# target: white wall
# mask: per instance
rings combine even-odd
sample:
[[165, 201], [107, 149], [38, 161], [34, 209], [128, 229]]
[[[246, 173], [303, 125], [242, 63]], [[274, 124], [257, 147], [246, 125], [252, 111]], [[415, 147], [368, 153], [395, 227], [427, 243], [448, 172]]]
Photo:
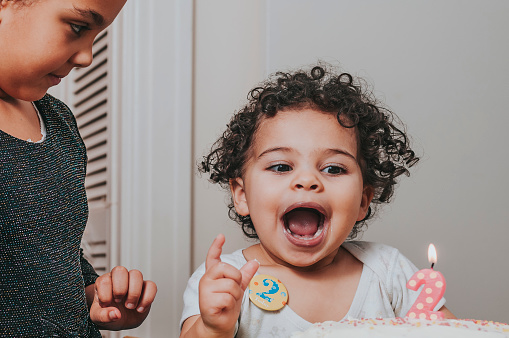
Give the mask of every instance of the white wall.
[[[422, 159], [409, 178], [403, 178], [393, 203], [382, 209], [377, 219], [373, 220], [363, 239], [383, 242], [397, 247], [420, 268], [428, 267], [427, 245], [435, 242], [439, 255], [437, 267], [448, 280], [447, 305], [458, 317], [509, 321], [509, 272], [507, 268], [509, 228], [504, 212], [509, 200], [509, 184], [506, 174], [509, 170], [505, 135], [509, 122], [509, 45], [507, 37], [509, 30], [509, 2], [502, 0], [483, 1], [433, 0], [423, 2], [396, 0], [376, 1], [300, 0], [244, 1], [226, 0], [216, 1], [196, 0], [195, 37], [194, 158], [198, 159], [218, 136], [231, 114], [244, 103], [247, 92], [269, 72], [306, 65], [320, 59], [337, 64], [350, 73], [364, 77], [374, 85], [375, 91], [405, 122]], [[218, 232], [227, 233], [226, 252], [245, 246], [240, 229], [226, 217], [225, 195], [207, 184], [205, 178], [196, 178], [193, 191], [193, 267], [203, 261], [209, 245]]]
[[117, 107], [118, 111], [120, 164], [119, 191], [120, 196], [118, 242], [119, 257], [116, 263], [141, 270], [146, 278], [155, 281], [158, 286], [158, 293], [148, 318], [138, 329], [125, 331], [115, 336], [158, 337], [178, 337], [183, 292], [190, 272], [191, 196], [192, 161], [191, 156], [192, 70], [192, 53], [193, 3], [187, 0], [160, 1], [156, 0], [138, 1], [128, 1], [115, 25], [119, 25], [115, 60], [117, 81], [114, 86], [121, 95]]

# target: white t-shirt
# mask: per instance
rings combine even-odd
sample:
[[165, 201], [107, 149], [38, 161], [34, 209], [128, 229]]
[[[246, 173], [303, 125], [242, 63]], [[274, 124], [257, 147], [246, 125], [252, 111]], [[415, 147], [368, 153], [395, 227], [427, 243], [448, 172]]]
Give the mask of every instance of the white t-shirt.
[[30, 139], [27, 140], [27, 142], [38, 143], [42, 143], [46, 138], [46, 127], [41, 115], [37, 107], [33, 101], [32, 104], [38, 116], [40, 125], [41, 133], [41, 138], [37, 141], [33, 141]]
[[[404, 317], [421, 292], [407, 289], [406, 283], [418, 269], [396, 249], [386, 245], [370, 242], [353, 241], [343, 243], [342, 247], [364, 264], [357, 290], [350, 308], [345, 318], [385, 318]], [[247, 290], [243, 298], [237, 329], [236, 337], [289, 337], [294, 331], [304, 331], [313, 324], [298, 316], [288, 305], [277, 311], [265, 311], [250, 302]], [[189, 280], [184, 295], [184, 308], [181, 320], [181, 326], [186, 319], [194, 315], [200, 315], [199, 307], [198, 290], [199, 282], [205, 271], [205, 266], [203, 263], [194, 273]], [[221, 260], [239, 269], [246, 263], [242, 250], [238, 250], [233, 253], [221, 256]], [[443, 297], [434, 310], [438, 310], [446, 303]]]

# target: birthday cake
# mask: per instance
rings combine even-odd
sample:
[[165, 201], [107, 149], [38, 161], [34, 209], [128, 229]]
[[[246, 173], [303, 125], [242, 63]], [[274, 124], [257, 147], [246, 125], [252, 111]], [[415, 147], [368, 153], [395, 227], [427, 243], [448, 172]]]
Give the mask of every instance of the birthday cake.
[[477, 337], [482, 338], [509, 338], [509, 325], [490, 321], [472, 320], [445, 320], [435, 321], [405, 318], [392, 318], [390, 319], [361, 319], [343, 320], [339, 322], [329, 321], [312, 325], [309, 329], [303, 332], [296, 332], [290, 337], [295, 338], [325, 338], [348, 337], [354, 338], [363, 337], [369, 338], [396, 337], [424, 338], [435, 337], [447, 338], [452, 337], [473, 338]]

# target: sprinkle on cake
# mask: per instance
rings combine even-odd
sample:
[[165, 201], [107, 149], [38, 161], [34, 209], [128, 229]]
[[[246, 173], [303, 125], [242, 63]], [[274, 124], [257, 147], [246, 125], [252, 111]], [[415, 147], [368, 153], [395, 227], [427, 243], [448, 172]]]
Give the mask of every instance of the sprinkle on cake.
[[337, 322], [329, 321], [314, 324], [307, 330], [303, 332], [294, 333], [291, 338], [323, 338], [346, 337], [356, 338], [357, 337], [410, 337], [414, 338], [435, 336], [443, 338], [452, 337], [460, 337], [464, 338], [477, 337], [509, 338], [509, 325], [497, 322], [481, 320], [448, 320], [434, 321], [404, 318], [390, 318], [386, 319], [348, 319]]

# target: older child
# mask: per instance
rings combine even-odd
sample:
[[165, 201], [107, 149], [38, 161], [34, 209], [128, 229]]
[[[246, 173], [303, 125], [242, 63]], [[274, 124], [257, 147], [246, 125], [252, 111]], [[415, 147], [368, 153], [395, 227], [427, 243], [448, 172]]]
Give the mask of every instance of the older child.
[[145, 281], [139, 271], [118, 267], [99, 278], [80, 251], [80, 244], [88, 213], [84, 184], [86, 164], [86, 151], [72, 114], [64, 104], [46, 93], [49, 87], [56, 85], [75, 67], [86, 67], [92, 63], [92, 45], [96, 35], [111, 23], [125, 4], [125, 0], [0, 0], [0, 255], [0, 337], [101, 337], [98, 328], [119, 330], [139, 326], [146, 317], [156, 294], [156, 287], [153, 282]]
[[[398, 176], [409, 173], [407, 168], [419, 161], [410, 148], [406, 134], [393, 123], [394, 115], [376, 103], [349, 74], [336, 74], [316, 65], [310, 72], [278, 73], [260, 86], [250, 92], [248, 104], [234, 115], [228, 126], [200, 167], [203, 172], [209, 172], [211, 181], [230, 189], [232, 198], [230, 213], [240, 224], [248, 237], [259, 239], [259, 243], [229, 255], [220, 255], [224, 237], [219, 235], [210, 247], [205, 263], [190, 278], [184, 297], [181, 337], [288, 337], [293, 331], [304, 330], [313, 323], [350, 317], [357, 318], [405, 316], [419, 293], [406, 289], [406, 283], [416, 270], [415, 266], [395, 249], [375, 243], [347, 241], [356, 237], [366, 219], [372, 216], [371, 205], [389, 201]], [[245, 289], [256, 272], [266, 276], [259, 281], [272, 288], [249, 300], [255, 291]], [[263, 309], [285, 285], [281, 310], [269, 311]], [[443, 298], [436, 307], [448, 317], [454, 317], [444, 306]], [[261, 299], [262, 305], [255, 305]]]

